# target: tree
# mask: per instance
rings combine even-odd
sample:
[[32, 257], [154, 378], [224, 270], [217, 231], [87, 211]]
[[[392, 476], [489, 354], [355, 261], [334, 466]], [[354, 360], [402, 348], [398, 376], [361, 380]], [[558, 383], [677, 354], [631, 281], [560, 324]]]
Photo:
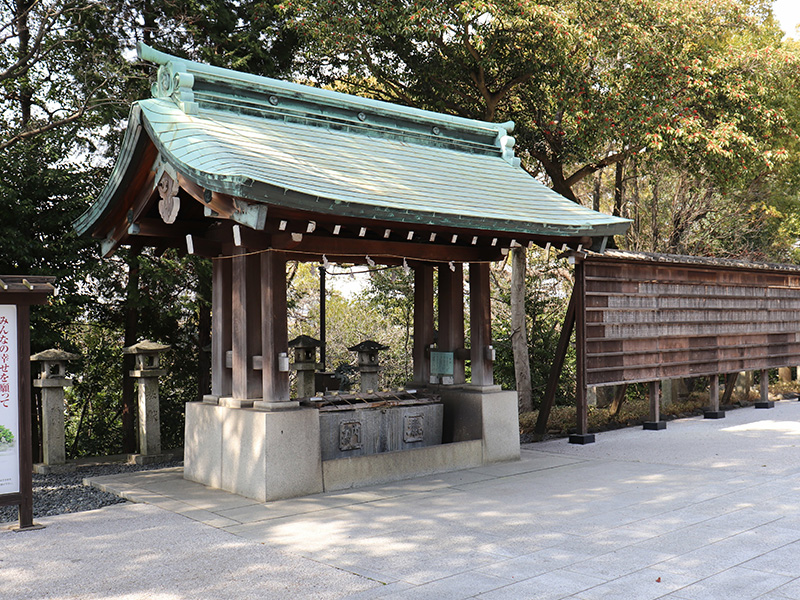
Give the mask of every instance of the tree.
[[280, 5], [308, 45], [303, 71], [321, 81], [342, 80], [352, 89], [393, 101], [490, 121], [515, 120], [519, 154], [531, 172], [544, 171], [556, 191], [576, 201], [575, 185], [599, 169], [620, 163], [647, 149], [686, 157], [692, 166], [728, 180], [732, 169], [768, 170], [785, 158], [785, 138], [794, 136], [786, 121], [783, 104], [800, 67], [797, 57], [781, 48], [780, 34], [769, 14], [768, 3], [743, 0], [626, 0], [611, 3], [600, 0], [466, 0], [420, 0], [412, 1], [375, 0], [371, 2], [287, 0]]
[[[141, 334], [159, 337], [181, 349], [174, 357], [200, 356], [200, 362], [175, 359], [171, 376], [178, 400], [166, 402], [181, 413], [184, 400], [196, 398], [208, 383], [208, 361], [202, 350], [208, 343], [210, 274], [188, 259], [140, 254], [138, 249], [120, 250], [121, 259], [100, 260], [93, 241], [76, 238], [70, 225], [89, 205], [108, 176], [110, 155], [116, 152], [131, 102], [148, 94], [148, 71], [130, 59], [136, 41], [144, 38], [165, 50], [218, 64], [273, 75], [290, 70], [294, 44], [292, 31], [283, 34], [275, 11], [246, 2], [219, 0], [200, 4], [193, 2], [111, 0], [103, 3], [74, 0], [12, 0], [0, 5], [0, 164], [4, 176], [0, 184], [0, 233], [4, 241], [0, 272], [57, 274], [58, 295], [45, 307], [37, 307], [32, 316], [34, 323], [46, 320], [48, 327], [35, 327], [33, 347], [64, 346], [102, 354], [115, 339], [118, 345], [135, 343]], [[99, 429], [113, 433], [97, 435], [104, 440], [118, 440], [120, 413], [124, 421], [122, 441], [126, 451], [134, 450], [132, 381], [121, 385], [121, 410]], [[106, 401], [95, 395], [99, 382], [93, 380], [101, 371], [93, 370], [74, 396], [77, 421], [95, 414], [87, 408]], [[151, 310], [153, 281], [161, 298], [172, 302], [181, 291], [175, 310]], [[165, 444], [182, 436], [182, 426], [164, 414]], [[71, 324], [102, 322], [103, 335], [81, 325]], [[138, 327], [142, 309], [149, 317]], [[131, 364], [122, 366], [123, 375], [131, 369]], [[116, 400], [115, 391], [102, 397]], [[75, 432], [94, 429], [85, 424]], [[106, 447], [107, 451], [118, 452], [120, 447]], [[127, 289], [119, 284], [128, 279]]]

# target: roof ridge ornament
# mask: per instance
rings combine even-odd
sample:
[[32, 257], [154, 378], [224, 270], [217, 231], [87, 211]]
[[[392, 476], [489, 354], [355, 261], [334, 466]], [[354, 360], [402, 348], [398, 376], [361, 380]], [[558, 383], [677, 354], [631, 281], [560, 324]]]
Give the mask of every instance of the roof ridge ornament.
[[[186, 115], [194, 115], [198, 113], [198, 105], [195, 100], [193, 87], [195, 83], [195, 78], [193, 74], [188, 72], [186, 63], [171, 56], [169, 60], [159, 65], [156, 80], [151, 87], [152, 97], [172, 100]], [[147, 53], [143, 53], [140, 47], [140, 55], [144, 60], [148, 60]]]
[[270, 113], [323, 125], [331, 121], [351, 126], [379, 131], [385, 130], [388, 135], [401, 132], [435, 145], [452, 144], [465, 146], [468, 150], [491, 153], [499, 149], [493, 139], [499, 129], [509, 134], [514, 126], [514, 122], [496, 123], [429, 111], [422, 109], [271, 78], [228, 69], [177, 57], [157, 50], [139, 41], [136, 52], [141, 60], [160, 65], [157, 82], [153, 86], [153, 95], [157, 98], [171, 99], [187, 114], [196, 114], [199, 106], [261, 116]]
[[515, 153], [513, 149], [516, 142], [516, 139], [512, 136], [510, 134], [514, 126], [513, 120], [508, 122], [501, 124], [497, 135], [496, 142], [500, 149], [502, 158], [514, 167], [521, 167], [521, 160], [515, 156]]

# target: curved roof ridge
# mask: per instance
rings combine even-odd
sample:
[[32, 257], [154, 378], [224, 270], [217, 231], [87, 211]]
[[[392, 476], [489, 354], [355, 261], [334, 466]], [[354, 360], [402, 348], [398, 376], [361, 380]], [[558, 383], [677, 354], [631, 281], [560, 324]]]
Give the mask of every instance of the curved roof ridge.
[[[311, 86], [233, 70], [184, 59], [165, 53], [139, 42], [136, 48], [140, 59], [160, 65], [158, 77], [152, 88], [153, 96], [161, 98], [171, 98], [188, 114], [195, 114], [197, 110], [198, 93], [204, 97], [210, 93], [219, 93], [221, 87], [256, 93], [277, 111], [284, 98], [303, 101], [309, 104], [346, 111], [351, 114], [352, 120], [364, 121], [371, 115], [400, 120], [402, 127], [403, 122], [426, 126], [438, 135], [437, 127], [445, 127], [450, 131], [479, 137], [496, 148], [507, 159], [515, 140], [510, 135], [514, 128], [514, 122], [495, 123], [445, 114]], [[247, 106], [247, 98], [237, 94], [232, 101], [242, 106]], [[212, 86], [213, 90], [202, 91], [203, 84]]]

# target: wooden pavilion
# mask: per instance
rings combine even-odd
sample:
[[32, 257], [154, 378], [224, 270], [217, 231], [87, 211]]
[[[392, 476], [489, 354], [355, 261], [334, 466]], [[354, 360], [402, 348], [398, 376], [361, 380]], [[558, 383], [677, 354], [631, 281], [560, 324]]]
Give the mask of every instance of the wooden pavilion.
[[[256, 498], [275, 499], [413, 474], [519, 457], [515, 395], [493, 386], [488, 264], [502, 259], [514, 245], [549, 244], [598, 249], [609, 236], [624, 233], [629, 221], [594, 212], [565, 199], [526, 174], [514, 154], [513, 123], [496, 124], [465, 119], [241, 73], [184, 60], [139, 45], [139, 58], [159, 65], [152, 98], [134, 103], [116, 166], [101, 196], [76, 223], [76, 231], [98, 238], [106, 256], [122, 245], [187, 248], [188, 252], [213, 258], [212, 349], [212, 393], [204, 402], [187, 405], [186, 477]], [[419, 460], [379, 457], [367, 466], [322, 465], [319, 455], [319, 420], [315, 412], [289, 397], [285, 264], [288, 260], [407, 265], [415, 272], [414, 386], [430, 384], [430, 350], [434, 343], [434, 294], [438, 294], [438, 350], [453, 355], [452, 384], [445, 393], [445, 448], [418, 454]], [[463, 264], [469, 264], [470, 342], [464, 340]], [[471, 381], [466, 383], [464, 361], [471, 362]], [[434, 291], [434, 269], [438, 269], [438, 289]]]

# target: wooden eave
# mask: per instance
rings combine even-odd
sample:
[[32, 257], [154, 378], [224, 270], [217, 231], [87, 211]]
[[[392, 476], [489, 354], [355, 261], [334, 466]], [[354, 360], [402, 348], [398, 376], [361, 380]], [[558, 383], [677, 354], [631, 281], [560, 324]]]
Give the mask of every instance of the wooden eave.
[[56, 277], [48, 276], [34, 276], [0, 275], [0, 304], [28, 305], [35, 304], [43, 304], [47, 302], [49, 296], [53, 294], [55, 290], [53, 284]]

